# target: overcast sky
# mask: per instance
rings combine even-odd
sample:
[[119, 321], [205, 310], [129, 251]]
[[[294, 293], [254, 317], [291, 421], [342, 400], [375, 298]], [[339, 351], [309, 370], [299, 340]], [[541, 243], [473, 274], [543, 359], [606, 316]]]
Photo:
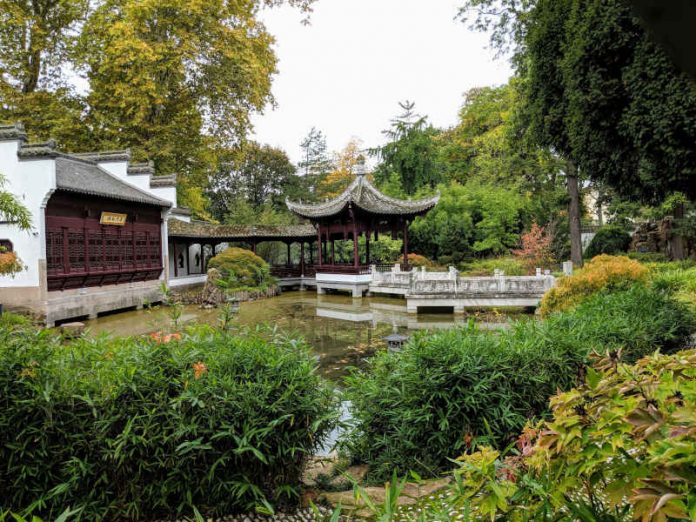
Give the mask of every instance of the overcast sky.
[[309, 27], [301, 24], [302, 16], [298, 11], [286, 7], [265, 11], [262, 18], [277, 41], [275, 48], [280, 64], [272, 86], [277, 106], [254, 118], [256, 140], [285, 149], [294, 162], [300, 157], [299, 143], [313, 125], [327, 136], [329, 150], [340, 150], [353, 136], [362, 139], [365, 146], [374, 146], [384, 141], [381, 132], [399, 112], [398, 101], [415, 100], [417, 112], [428, 116], [433, 124], [443, 127], [455, 124], [463, 93], [472, 87], [502, 84], [510, 77], [511, 70], [506, 60], [494, 58], [492, 51], [487, 48], [487, 36], [470, 30], [460, 21], [454, 20], [460, 0], [317, 0]]

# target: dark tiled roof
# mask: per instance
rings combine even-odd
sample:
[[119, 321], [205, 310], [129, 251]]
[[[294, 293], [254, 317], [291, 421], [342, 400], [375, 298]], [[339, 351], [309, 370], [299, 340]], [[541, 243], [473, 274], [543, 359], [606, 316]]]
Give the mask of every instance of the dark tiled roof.
[[126, 149], [122, 150], [100, 151], [77, 153], [70, 154], [73, 156], [88, 160], [96, 163], [116, 161], [129, 161], [131, 156], [130, 149]]
[[171, 187], [176, 187], [176, 182], [177, 178], [175, 173], [170, 175], [154, 176], [150, 179], [150, 188]]
[[169, 202], [151, 195], [144, 191], [119, 179], [105, 170], [90, 162], [77, 158], [72, 158], [68, 156], [61, 156], [56, 158], [56, 178], [57, 188], [68, 191], [116, 199], [165, 207], [172, 206]]
[[11, 140], [18, 140], [25, 141], [27, 137], [23, 123], [15, 123], [13, 124], [6, 124], [0, 125], [0, 141]]
[[171, 209], [171, 214], [178, 215], [186, 216], [190, 216], [192, 215], [192, 211], [188, 208], [182, 207], [176, 207]]
[[318, 204], [303, 204], [286, 200], [286, 204], [291, 211], [303, 217], [313, 219], [332, 216], [341, 213], [347, 206], [352, 205], [372, 214], [389, 215], [417, 215], [425, 213], [436, 205], [439, 200], [439, 194], [431, 198], [420, 200], [401, 200], [389, 197], [382, 193], [372, 185], [364, 175], [358, 175], [348, 188], [339, 196], [327, 202]]
[[149, 162], [128, 164], [127, 173], [130, 175], [148, 175], [153, 176], [155, 175], [154, 162], [150, 161]]
[[55, 140], [49, 140], [45, 142], [28, 143], [22, 144], [17, 153], [20, 158], [28, 159], [29, 158], [56, 157], [63, 155], [60, 151], [56, 150], [56, 144]]
[[170, 237], [178, 237], [196, 239], [242, 240], [251, 239], [279, 240], [290, 239], [315, 239], [317, 234], [315, 228], [311, 225], [269, 226], [218, 225], [200, 221], [194, 221], [190, 223], [171, 217], [168, 221], [168, 232]]

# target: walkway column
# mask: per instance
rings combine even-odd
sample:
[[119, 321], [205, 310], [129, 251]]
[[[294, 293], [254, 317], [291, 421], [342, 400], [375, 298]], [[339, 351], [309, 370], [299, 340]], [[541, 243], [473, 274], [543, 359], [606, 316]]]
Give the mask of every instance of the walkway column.
[[286, 261], [286, 266], [290, 267], [291, 265], [291, 243], [287, 242], [289, 243], [286, 243], [287, 248]]
[[300, 244], [300, 272], [303, 277], [304, 273], [305, 261], [304, 254], [305, 250], [304, 248], [305, 244], [303, 240]]

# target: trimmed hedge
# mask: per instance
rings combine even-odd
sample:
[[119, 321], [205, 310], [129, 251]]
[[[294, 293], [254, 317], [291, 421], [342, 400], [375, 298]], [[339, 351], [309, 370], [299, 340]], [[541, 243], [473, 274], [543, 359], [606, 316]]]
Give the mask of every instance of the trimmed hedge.
[[596, 235], [593, 237], [585, 251], [585, 256], [591, 258], [603, 254], [614, 255], [627, 252], [631, 243], [631, 236], [621, 227], [614, 225], [605, 225], [597, 231]]
[[683, 345], [695, 326], [693, 317], [687, 307], [661, 292], [638, 285], [623, 292], [597, 294], [573, 311], [556, 314], [544, 321], [527, 320], [514, 323], [509, 330], [497, 333], [478, 331], [473, 327], [415, 336], [401, 353], [382, 353], [373, 358], [366, 370], [353, 373], [348, 379], [346, 394], [352, 405], [354, 427], [344, 440], [344, 447], [355, 459], [370, 464], [370, 480], [386, 480], [395, 468], [401, 474], [414, 470], [421, 474], [434, 475], [450, 466], [450, 459], [464, 452], [472, 437], [501, 448], [513, 441], [528, 419], [546, 414], [549, 396], [573, 386], [584, 372], [584, 366], [592, 352], [621, 351], [621, 359], [631, 362], [657, 349], [670, 353]]
[[231, 290], [248, 289], [257, 289], [264, 290], [276, 283], [275, 279], [271, 276], [269, 264], [251, 251], [235, 247], [231, 247], [226, 249], [209, 260], [208, 267], [218, 269], [222, 274], [227, 283], [227, 289]]
[[335, 394], [316, 373], [315, 363], [304, 345], [284, 340], [267, 341], [256, 335], [234, 337], [207, 328], [167, 337], [168, 343], [149, 338], [79, 340], [65, 346], [54, 334], [26, 329], [0, 332], [0, 508], [18, 511], [30, 510], [51, 520], [67, 506], [79, 509], [82, 520], [148, 520], [191, 515], [194, 507], [210, 516], [245, 511], [268, 503], [296, 501], [303, 463], [336, 424], [337, 410]]

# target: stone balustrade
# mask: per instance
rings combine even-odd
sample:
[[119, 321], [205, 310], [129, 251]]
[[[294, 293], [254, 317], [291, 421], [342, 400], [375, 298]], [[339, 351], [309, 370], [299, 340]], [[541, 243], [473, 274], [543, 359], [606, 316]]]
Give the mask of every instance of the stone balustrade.
[[507, 276], [501, 271], [496, 270], [493, 276], [483, 277], [462, 277], [453, 266], [446, 272], [428, 272], [423, 268], [405, 272], [396, 266], [391, 272], [371, 271], [372, 279], [369, 292], [404, 295], [408, 301], [407, 306], [410, 312], [425, 307], [453, 307], [455, 311], [461, 311], [467, 307], [498, 307], [513, 306], [536, 307], [544, 293], [555, 285], [555, 277], [538, 269], [535, 276]]

